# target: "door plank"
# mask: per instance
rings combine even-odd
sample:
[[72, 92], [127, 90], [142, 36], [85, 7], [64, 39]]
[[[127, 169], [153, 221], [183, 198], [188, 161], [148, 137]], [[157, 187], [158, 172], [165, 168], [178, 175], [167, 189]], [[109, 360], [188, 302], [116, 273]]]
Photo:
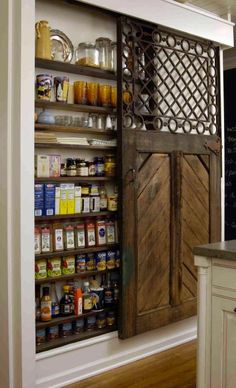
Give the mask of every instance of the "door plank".
[[185, 154], [184, 159], [189, 165], [197, 177], [204, 186], [205, 186], [206, 190], [209, 190], [209, 174], [202, 162], [199, 160], [198, 156], [194, 155], [186, 155]]

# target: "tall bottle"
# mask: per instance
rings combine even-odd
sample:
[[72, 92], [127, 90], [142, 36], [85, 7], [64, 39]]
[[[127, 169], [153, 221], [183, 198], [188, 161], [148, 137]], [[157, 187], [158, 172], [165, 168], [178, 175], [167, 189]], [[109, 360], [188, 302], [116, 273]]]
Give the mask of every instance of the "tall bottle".
[[60, 315], [60, 311], [59, 302], [57, 295], [55, 283], [52, 283], [51, 290], [51, 294], [52, 310], [52, 318], [55, 318], [59, 316]]
[[41, 321], [47, 322], [45, 321], [50, 321], [52, 317], [52, 302], [49, 293], [49, 287], [43, 287], [43, 295], [41, 299], [41, 307], [40, 305], [41, 311]]
[[72, 302], [71, 298], [69, 294], [70, 290], [70, 286], [66, 285], [63, 288], [64, 295], [61, 299], [60, 304], [60, 314], [63, 316], [67, 316], [72, 314], [73, 313], [72, 306]]
[[108, 272], [107, 280], [104, 286], [104, 305], [105, 307], [109, 307], [113, 305], [114, 301], [113, 296], [113, 291], [111, 286], [110, 275]]

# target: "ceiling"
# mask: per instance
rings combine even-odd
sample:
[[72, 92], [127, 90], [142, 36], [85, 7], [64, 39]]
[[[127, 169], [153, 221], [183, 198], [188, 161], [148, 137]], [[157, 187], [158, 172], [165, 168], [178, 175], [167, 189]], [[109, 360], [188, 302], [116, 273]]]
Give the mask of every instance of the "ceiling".
[[190, 5], [192, 5], [200, 8], [213, 13], [223, 18], [229, 19], [228, 18], [228, 14], [232, 15], [230, 16], [232, 21], [236, 22], [236, 0], [176, 0], [178, 1], [185, 4]]

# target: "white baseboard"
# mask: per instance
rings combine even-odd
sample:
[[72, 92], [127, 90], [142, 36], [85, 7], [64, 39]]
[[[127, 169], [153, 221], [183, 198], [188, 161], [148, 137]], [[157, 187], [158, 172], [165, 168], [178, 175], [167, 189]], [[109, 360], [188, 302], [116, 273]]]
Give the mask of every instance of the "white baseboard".
[[116, 333], [108, 334], [75, 344], [65, 346], [65, 347], [42, 353], [36, 356], [36, 388], [55, 388], [64, 387], [68, 384], [74, 383], [79, 381], [143, 358], [195, 339], [197, 334], [196, 316], [156, 330], [151, 331], [126, 340], [119, 340]]

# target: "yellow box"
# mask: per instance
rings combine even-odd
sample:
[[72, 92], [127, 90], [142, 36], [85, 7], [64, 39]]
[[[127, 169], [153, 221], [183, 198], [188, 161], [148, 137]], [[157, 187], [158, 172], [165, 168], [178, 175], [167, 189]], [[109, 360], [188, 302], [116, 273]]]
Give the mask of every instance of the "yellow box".
[[67, 214], [75, 214], [75, 189], [74, 184], [67, 184]]
[[60, 215], [67, 214], [68, 203], [67, 194], [67, 184], [61, 184], [60, 187]]

